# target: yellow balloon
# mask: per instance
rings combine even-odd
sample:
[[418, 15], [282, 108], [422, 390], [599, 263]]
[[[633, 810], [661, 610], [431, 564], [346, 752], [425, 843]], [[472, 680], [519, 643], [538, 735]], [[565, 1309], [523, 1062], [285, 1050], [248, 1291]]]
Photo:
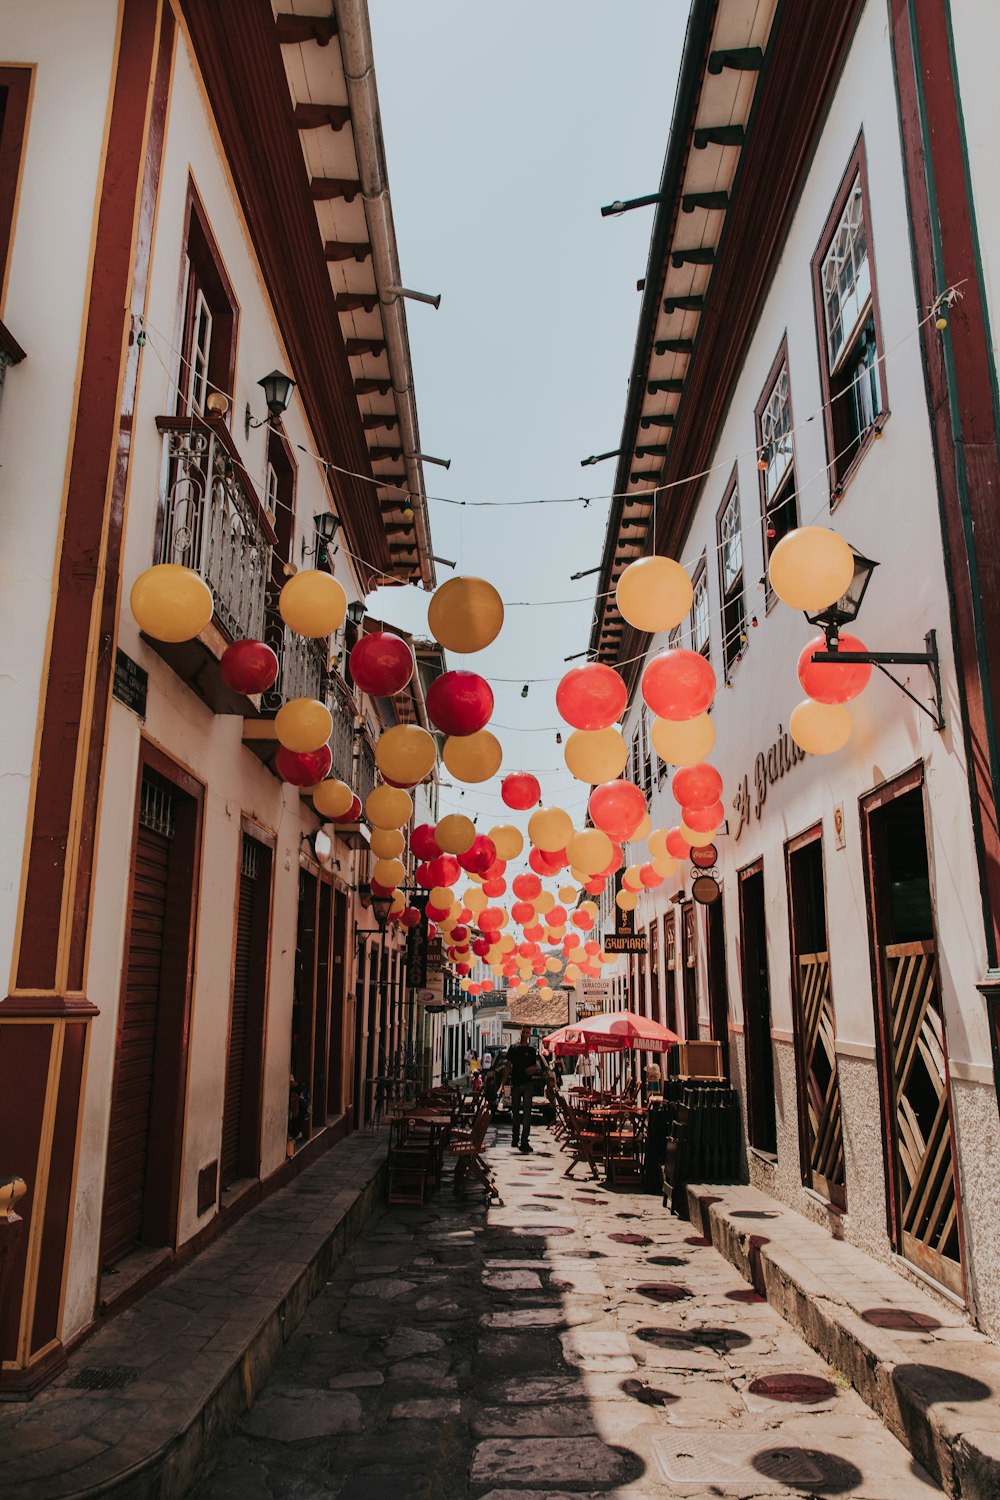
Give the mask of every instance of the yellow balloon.
[[383, 887], [393, 888], [401, 884], [405, 877], [405, 868], [400, 860], [394, 859], [376, 861], [371, 872], [371, 878]]
[[586, 881], [591, 878], [585, 872], [571, 867], [570, 872], [573, 879], [577, 881], [580, 886], [585, 885]]
[[316, 810], [324, 817], [333, 818], [342, 817], [348, 810], [354, 800], [354, 794], [351, 788], [341, 781], [332, 779], [323, 782], [314, 789], [311, 795]]
[[474, 887], [466, 888], [462, 898], [464, 906], [470, 910], [475, 916], [489, 904], [488, 899], [481, 889]]
[[575, 964], [571, 963], [566, 966], [564, 973], [564, 979], [571, 983], [575, 983], [580, 977], [580, 968]]
[[555, 903], [555, 899], [551, 892], [543, 889], [533, 901], [536, 912], [543, 915], [551, 911]]
[[450, 888], [442, 886], [434, 886], [429, 893], [429, 904], [440, 910], [450, 908], [452, 897], [452, 892]]
[[213, 595], [207, 584], [194, 570], [178, 564], [158, 564], [144, 571], [134, 582], [130, 596], [132, 614], [141, 630], [153, 639], [173, 643], [194, 639], [210, 622], [214, 611]]
[[460, 980], [460, 988], [463, 992], [467, 992], [471, 988], [472, 980], [467, 977]]
[[647, 841], [647, 848], [651, 859], [667, 857], [666, 839], [668, 830], [659, 827], [648, 834]]
[[402, 892], [397, 890], [393, 894], [390, 909], [391, 914], [397, 914], [405, 908], [406, 903], [406, 899]]
[[627, 842], [640, 842], [646, 838], [650, 830], [651, 824], [651, 818], [647, 812], [633, 831]]
[[513, 951], [516, 945], [513, 935], [504, 933], [500, 940], [499, 947], [502, 954], [507, 954]]
[[693, 847], [705, 847], [714, 841], [715, 832], [703, 832], [692, 830], [685, 825], [682, 818], [680, 825], [681, 835], [688, 844]]
[[546, 1001], [552, 998], [553, 992], [552, 988], [548, 985], [540, 985], [538, 991], [539, 997]]
[[522, 996], [528, 992], [529, 986], [527, 983], [523, 982], [516, 987], [515, 993]]
[[490, 779], [499, 770], [502, 760], [502, 748], [496, 737], [486, 729], [470, 735], [449, 737], [445, 741], [442, 753], [442, 758], [447, 769], [458, 780], [467, 783], [479, 783]]
[[633, 864], [626, 867], [622, 875], [622, 882], [623, 886], [638, 893], [643, 888], [639, 872], [640, 868], [638, 864]]
[[569, 904], [574, 902], [578, 893], [576, 886], [566, 885], [558, 889], [559, 901], [564, 904]]
[[494, 963], [489, 965], [491, 973], [495, 976], [501, 975], [503, 971], [503, 966], [499, 963]]
[[541, 807], [533, 813], [528, 824], [528, 835], [531, 843], [544, 852], [553, 853], [565, 849], [573, 833], [573, 825], [571, 817], [563, 809], [556, 807]]
[[792, 711], [789, 722], [789, 734], [798, 747], [810, 754], [821, 755], [833, 753], [841, 749], [849, 741], [852, 731], [852, 719], [848, 706], [840, 704], [825, 704], [806, 698]]
[[580, 904], [580, 910], [587, 912], [596, 919], [599, 914], [599, 908], [596, 902], [592, 900], [586, 900]]
[[378, 768], [388, 780], [408, 786], [416, 785], [433, 770], [436, 762], [436, 747], [434, 739], [427, 731], [416, 725], [399, 725], [384, 731], [375, 745], [375, 757]]
[[772, 588], [777, 596], [792, 608], [812, 613], [825, 609], [843, 596], [851, 584], [854, 574], [854, 555], [848, 543], [837, 533], [821, 526], [806, 526], [791, 531], [781, 538], [771, 554], [768, 571]]
[[638, 899], [638, 893], [623, 887], [616, 895], [615, 901], [620, 910], [625, 911], [630, 911], [635, 909]]
[[365, 803], [366, 816], [373, 828], [398, 830], [407, 824], [413, 815], [413, 801], [406, 791], [385, 785], [375, 787], [368, 796]]
[[611, 727], [593, 731], [576, 730], [568, 738], [564, 747], [564, 757], [567, 768], [575, 778], [591, 785], [595, 785], [618, 779], [628, 760], [628, 748], [623, 737], [618, 729]]
[[282, 620], [296, 633], [309, 638], [318, 638], [328, 636], [340, 628], [346, 616], [347, 600], [346, 593], [338, 580], [324, 570], [309, 569], [297, 573], [285, 583], [279, 595], [278, 605]]
[[523, 850], [524, 842], [523, 836], [518, 828], [513, 825], [506, 824], [496, 826], [489, 831], [489, 837], [494, 843], [498, 858], [509, 860], [517, 858]]
[[676, 874], [679, 869], [679, 861], [669, 854], [662, 857], [654, 857], [651, 861], [654, 871], [662, 878], [667, 878]]
[[372, 853], [379, 859], [395, 859], [402, 853], [405, 846], [405, 837], [399, 829], [384, 829], [376, 827], [372, 830], [370, 845]]
[[477, 577], [455, 577], [441, 585], [432, 596], [428, 612], [428, 626], [433, 637], [445, 648], [458, 654], [469, 654], [482, 650], [495, 640], [503, 626], [504, 608], [500, 595], [491, 584]]
[[562, 966], [560, 960], [553, 956], [545, 960], [545, 971], [553, 973], [559, 972]]
[[566, 924], [562, 924], [556, 927], [551, 927], [547, 928], [546, 937], [549, 942], [560, 942], [565, 937], [567, 930]]
[[328, 741], [332, 732], [333, 722], [329, 709], [321, 701], [305, 697], [288, 700], [276, 714], [274, 722], [275, 733], [280, 744], [290, 751], [304, 753], [317, 750]]
[[714, 725], [709, 713], [702, 713], [689, 720], [675, 721], [654, 717], [650, 729], [650, 737], [653, 747], [664, 762], [674, 766], [685, 766], [697, 763], [705, 759], [713, 748], [715, 737]]
[[616, 588], [616, 601], [619, 612], [627, 622], [645, 633], [653, 634], [674, 628], [685, 619], [691, 608], [693, 597], [692, 581], [686, 571], [675, 559], [659, 556], [640, 558], [624, 569]]
[[464, 854], [471, 846], [476, 838], [476, 829], [471, 819], [461, 814], [448, 814], [437, 823], [435, 830], [435, 839], [442, 852], [454, 855]]
[[610, 838], [601, 829], [591, 828], [573, 834], [566, 847], [573, 868], [578, 869], [589, 877], [593, 877], [608, 867], [614, 856], [614, 847]]

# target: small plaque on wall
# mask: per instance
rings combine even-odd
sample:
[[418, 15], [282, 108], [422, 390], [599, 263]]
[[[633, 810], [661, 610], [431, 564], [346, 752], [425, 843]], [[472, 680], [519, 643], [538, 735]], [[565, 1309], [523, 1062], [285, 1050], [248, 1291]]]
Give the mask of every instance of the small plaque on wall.
[[116, 653], [113, 687], [113, 696], [143, 719], [146, 713], [148, 682], [148, 673], [119, 648]]

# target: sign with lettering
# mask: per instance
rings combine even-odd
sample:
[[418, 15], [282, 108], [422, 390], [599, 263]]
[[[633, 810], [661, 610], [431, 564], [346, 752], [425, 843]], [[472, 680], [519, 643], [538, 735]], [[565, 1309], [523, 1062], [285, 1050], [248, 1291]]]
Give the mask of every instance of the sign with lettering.
[[113, 685], [113, 696], [142, 718], [146, 713], [148, 682], [148, 673], [120, 649], [116, 649], [116, 655]]
[[429, 937], [426, 913], [427, 897], [426, 892], [414, 893], [412, 903], [421, 913], [421, 923], [408, 929], [406, 949], [407, 969], [407, 982], [410, 987], [419, 989], [428, 986], [428, 957]]
[[[616, 903], [615, 908], [616, 921], [614, 933], [605, 936], [602, 946], [607, 953], [619, 954], [628, 953], [645, 953], [647, 948], [647, 936], [645, 932], [635, 932], [634, 910], [622, 910]], [[621, 888], [621, 870], [616, 875], [616, 894]]]
[[700, 847], [691, 847], [690, 860], [693, 865], [699, 869], [706, 870], [710, 869], [718, 863], [718, 851], [715, 843]]
[[806, 757], [806, 752], [798, 747], [779, 723], [777, 737], [768, 749], [757, 754], [753, 774], [754, 789], [751, 794], [749, 775], [744, 775], [732, 804], [738, 817], [733, 839], [738, 840], [745, 826], [750, 822], [751, 814], [760, 821], [769, 788]]
[[700, 904], [711, 905], [720, 898], [721, 890], [716, 880], [712, 875], [701, 874], [692, 883], [691, 892], [693, 899]]

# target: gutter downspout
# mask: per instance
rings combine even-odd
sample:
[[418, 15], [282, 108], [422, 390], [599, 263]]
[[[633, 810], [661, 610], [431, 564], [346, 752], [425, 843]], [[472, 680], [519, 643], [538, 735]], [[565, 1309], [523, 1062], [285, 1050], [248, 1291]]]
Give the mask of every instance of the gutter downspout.
[[[404, 455], [421, 452], [405, 311], [402, 297], [388, 293], [386, 289], [402, 285], [385, 162], [367, 0], [335, 0], [335, 10], [351, 115], [351, 122], [369, 231], [374, 270], [386, 340], [388, 364], [395, 397]], [[421, 574], [425, 587], [436, 587], [424, 477], [420, 460], [406, 457], [407, 484], [416, 501], [413, 505]]]

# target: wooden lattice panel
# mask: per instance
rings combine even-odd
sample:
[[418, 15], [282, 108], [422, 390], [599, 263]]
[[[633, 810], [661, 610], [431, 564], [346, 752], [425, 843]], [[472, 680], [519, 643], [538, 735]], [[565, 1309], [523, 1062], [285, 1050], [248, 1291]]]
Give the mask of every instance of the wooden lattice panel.
[[843, 1136], [830, 975], [829, 953], [799, 955], [799, 994], [801, 1010], [801, 1046], [805, 1088], [810, 1173], [815, 1187], [831, 1199], [843, 1199], [844, 1169]]

